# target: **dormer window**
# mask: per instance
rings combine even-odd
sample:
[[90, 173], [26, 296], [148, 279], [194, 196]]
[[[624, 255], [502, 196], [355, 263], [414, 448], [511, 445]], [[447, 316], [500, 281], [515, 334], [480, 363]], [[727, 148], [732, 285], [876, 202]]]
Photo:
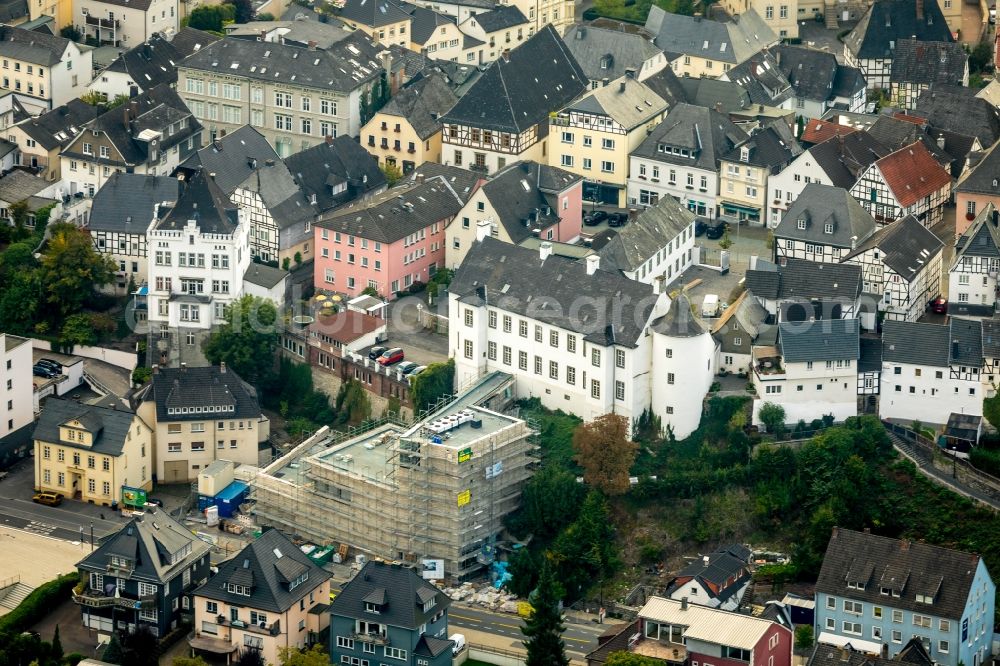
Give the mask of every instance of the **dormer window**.
[[740, 150], [740, 162], [748, 162], [749, 158], [749, 147], [743, 146]]
[[886, 587], [881, 587], [880, 590], [880, 594], [884, 596], [888, 596], [892, 593], [891, 592], [890, 588]]
[[933, 597], [929, 595], [917, 594], [915, 598], [917, 603], [928, 604], [933, 604]]
[[226, 588], [228, 592], [242, 596], [245, 596], [249, 597], [252, 589], [248, 586], [241, 585], [232, 583], [228, 583]]
[[380, 605], [369, 602], [365, 602], [365, 608], [366, 612], [376, 614], [380, 614], [381, 609]]
[[434, 608], [436, 604], [436, 599], [432, 598], [424, 603], [422, 606], [422, 611], [427, 612]]
[[289, 583], [289, 591], [293, 590], [293, 589], [308, 579], [308, 570]]
[[853, 581], [849, 581], [847, 585], [848, 589], [865, 590], [865, 583]]
[[826, 223], [824, 226], [824, 233], [830, 235], [828, 234], [833, 234], [834, 228], [833, 224], [831, 223]]
[[803, 218], [797, 220], [797, 228], [800, 230], [805, 230], [806, 228], [806, 220]]

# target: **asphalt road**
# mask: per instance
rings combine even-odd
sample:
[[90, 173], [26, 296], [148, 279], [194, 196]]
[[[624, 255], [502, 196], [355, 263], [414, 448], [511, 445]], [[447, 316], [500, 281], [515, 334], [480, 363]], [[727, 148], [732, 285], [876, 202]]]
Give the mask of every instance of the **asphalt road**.
[[[449, 610], [449, 631], [462, 628], [467, 628], [511, 639], [511, 648], [523, 649], [521, 642], [524, 637], [519, 628], [524, 624], [520, 617], [504, 613], [496, 613], [479, 608], [453, 604]], [[606, 629], [606, 625], [592, 624], [588, 625], [566, 622], [563, 637], [569, 656], [583, 656], [597, 648], [597, 637]]]

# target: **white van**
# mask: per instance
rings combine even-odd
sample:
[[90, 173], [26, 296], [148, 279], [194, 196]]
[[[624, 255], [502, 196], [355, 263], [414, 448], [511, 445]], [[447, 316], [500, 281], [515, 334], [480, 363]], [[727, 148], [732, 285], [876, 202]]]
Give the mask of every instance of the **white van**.
[[457, 633], [448, 637], [453, 643], [453, 656], [456, 656], [464, 650], [467, 645], [465, 635]]
[[702, 306], [702, 317], [709, 318], [714, 318], [718, 316], [720, 304], [719, 301], [719, 296], [715, 294], [705, 294]]

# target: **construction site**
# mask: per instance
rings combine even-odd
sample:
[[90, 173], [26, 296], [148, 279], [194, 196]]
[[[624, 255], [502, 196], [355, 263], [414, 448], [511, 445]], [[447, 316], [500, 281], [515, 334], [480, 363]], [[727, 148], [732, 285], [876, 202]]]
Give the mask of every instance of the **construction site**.
[[425, 577], [463, 580], [474, 576], [495, 561], [505, 517], [519, 506], [521, 491], [538, 460], [537, 429], [515, 414], [512, 376], [497, 371], [486, 376], [454, 398], [444, 400], [423, 419], [412, 425], [386, 419], [344, 434], [323, 430], [249, 478], [258, 521], [317, 544], [347, 546], [365, 556], [409, 563], [424, 569]]

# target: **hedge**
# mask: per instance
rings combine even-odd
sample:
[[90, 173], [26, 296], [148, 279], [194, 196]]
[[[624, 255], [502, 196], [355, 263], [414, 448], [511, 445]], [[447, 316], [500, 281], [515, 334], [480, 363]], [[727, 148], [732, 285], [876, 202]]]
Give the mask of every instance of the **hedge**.
[[19, 633], [25, 631], [48, 615], [54, 607], [70, 597], [70, 592], [79, 580], [79, 574], [75, 572], [63, 575], [38, 587], [29, 594], [14, 610], [0, 618], [0, 633]]

